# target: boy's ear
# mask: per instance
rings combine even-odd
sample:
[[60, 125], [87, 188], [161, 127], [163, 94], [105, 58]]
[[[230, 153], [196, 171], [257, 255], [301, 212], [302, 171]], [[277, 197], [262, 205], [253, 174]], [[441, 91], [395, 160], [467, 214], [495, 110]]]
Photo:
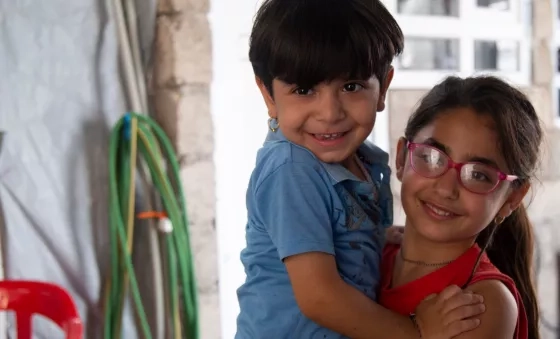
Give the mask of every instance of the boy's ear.
[[276, 113], [275, 104], [272, 96], [265, 84], [258, 76], [255, 76], [255, 80], [258, 87], [264, 100], [268, 110], [270, 118], [277, 118]]
[[407, 142], [405, 138], [401, 137], [398, 142], [397, 146], [396, 159], [395, 161], [396, 175], [399, 181], [402, 181], [402, 179], [406, 162], [407, 148]]
[[377, 111], [380, 112], [384, 110], [386, 105], [385, 103], [386, 99], [386, 95], [389, 87], [392, 81], [394, 74], [394, 70], [393, 66], [389, 66], [386, 76], [383, 82], [383, 84], [379, 91], [379, 97], [377, 107]]

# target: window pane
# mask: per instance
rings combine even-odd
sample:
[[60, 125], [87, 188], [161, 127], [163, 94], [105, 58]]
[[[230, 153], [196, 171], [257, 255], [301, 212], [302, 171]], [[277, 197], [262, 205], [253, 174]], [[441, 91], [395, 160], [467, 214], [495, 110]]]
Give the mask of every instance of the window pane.
[[475, 41], [475, 70], [488, 70], [511, 71], [519, 71], [519, 44], [515, 41], [479, 41]]
[[498, 10], [509, 10], [510, 7], [509, 0], [477, 0], [477, 6], [480, 7], [485, 7]]
[[418, 38], [407, 38], [405, 42], [406, 47], [399, 59], [399, 65], [401, 69], [418, 70], [459, 70], [459, 39], [440, 39]]
[[398, 13], [402, 14], [421, 15], [458, 16], [459, 14], [459, 0], [398, 0], [397, 4], [398, 6]]

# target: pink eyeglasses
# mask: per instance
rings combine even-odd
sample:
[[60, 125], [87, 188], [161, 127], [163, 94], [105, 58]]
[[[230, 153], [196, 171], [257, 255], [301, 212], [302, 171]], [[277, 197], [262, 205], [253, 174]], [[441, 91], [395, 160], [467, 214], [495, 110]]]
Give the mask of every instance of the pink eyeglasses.
[[414, 143], [410, 142], [406, 145], [409, 151], [410, 162], [413, 169], [417, 174], [427, 178], [436, 178], [445, 174], [448, 170], [452, 168], [456, 169], [459, 182], [464, 188], [473, 193], [480, 194], [487, 194], [493, 192], [502, 181], [506, 181], [511, 182], [519, 178], [514, 175], [508, 175], [493, 167], [486, 164], [476, 162], [460, 163], [456, 163], [446, 154], [437, 148], [424, 144]]

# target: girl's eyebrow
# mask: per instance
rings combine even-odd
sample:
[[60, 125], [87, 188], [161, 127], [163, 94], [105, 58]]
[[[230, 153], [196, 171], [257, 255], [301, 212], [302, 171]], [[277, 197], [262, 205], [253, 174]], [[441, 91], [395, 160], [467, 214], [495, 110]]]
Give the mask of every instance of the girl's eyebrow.
[[448, 155], [450, 155], [450, 151], [448, 147], [442, 143], [436, 140], [435, 138], [431, 137], [423, 141], [422, 143], [433, 147], [436, 148], [445, 153]]
[[[475, 162], [491, 166], [495, 168], [499, 168], [497, 162], [492, 159], [471, 154], [468, 154], [466, 158], [467, 158], [467, 162]], [[440, 150], [449, 156], [450, 154], [450, 148], [444, 144], [432, 137], [426, 139], [423, 143], [431, 146]]]

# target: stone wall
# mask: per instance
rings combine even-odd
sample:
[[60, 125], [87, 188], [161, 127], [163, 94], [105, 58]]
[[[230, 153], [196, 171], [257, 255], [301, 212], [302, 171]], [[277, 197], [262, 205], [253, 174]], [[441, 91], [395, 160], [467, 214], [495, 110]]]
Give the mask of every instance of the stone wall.
[[179, 153], [181, 164], [181, 175], [185, 191], [190, 222], [191, 245], [194, 253], [196, 274], [198, 283], [201, 324], [201, 339], [220, 339], [220, 324], [218, 282], [218, 270], [215, 223], [215, 187], [213, 155], [214, 144], [213, 127], [210, 105], [210, 85], [212, 78], [212, 56], [211, 33], [207, 15], [209, 11], [210, 0], [160, 0], [158, 5], [156, 41], [154, 51], [154, 64], [151, 93], [157, 119], [172, 139]]

